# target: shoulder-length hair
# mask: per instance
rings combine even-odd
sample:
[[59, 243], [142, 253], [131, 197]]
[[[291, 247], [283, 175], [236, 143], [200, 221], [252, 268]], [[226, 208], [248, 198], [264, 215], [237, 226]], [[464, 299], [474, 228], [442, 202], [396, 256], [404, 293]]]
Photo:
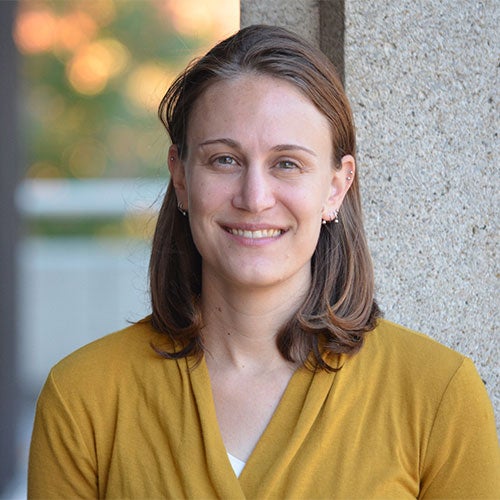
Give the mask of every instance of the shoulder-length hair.
[[[195, 102], [214, 83], [247, 74], [262, 74], [290, 82], [309, 98], [330, 123], [333, 140], [333, 168], [339, 168], [343, 155], [355, 155], [355, 131], [350, 105], [333, 65], [322, 52], [283, 28], [255, 25], [243, 29], [215, 46], [203, 57], [192, 62], [167, 91], [159, 106], [159, 116], [182, 160], [186, 156], [187, 132]], [[339, 222], [322, 225], [318, 243], [312, 258], [312, 281], [306, 298], [293, 317], [281, 327], [276, 339], [278, 349], [286, 360], [304, 363], [308, 362], [311, 367], [332, 370], [322, 353], [354, 353], [361, 348], [365, 333], [373, 329], [380, 312], [374, 299], [374, 281], [372, 264], [363, 227], [358, 179], [356, 175], [339, 211]], [[160, 351], [166, 358], [178, 358], [194, 355], [199, 359], [204, 351], [200, 333], [203, 325], [199, 304], [201, 289], [201, 257], [193, 242], [188, 219], [178, 211], [174, 188], [170, 182], [161, 208], [153, 241], [149, 272], [152, 304], [151, 323], [156, 330], [167, 335], [173, 343], [171, 351]]]

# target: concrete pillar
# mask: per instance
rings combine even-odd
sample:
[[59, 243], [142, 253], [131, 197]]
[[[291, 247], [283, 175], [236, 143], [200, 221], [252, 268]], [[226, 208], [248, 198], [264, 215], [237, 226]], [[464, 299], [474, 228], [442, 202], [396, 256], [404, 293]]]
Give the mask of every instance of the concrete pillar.
[[269, 24], [284, 27], [289, 29], [318, 46], [320, 45], [320, 2], [316, 0], [242, 0], [240, 3], [240, 22], [242, 27], [254, 24]]
[[500, 10], [493, 0], [479, 2], [468, 0], [390, 0], [376, 4], [360, 0], [348, 0], [346, 4], [345, 54], [346, 84], [357, 122], [359, 149], [358, 159], [361, 173], [368, 235], [374, 257], [379, 299], [387, 317], [430, 335], [473, 359], [486, 385], [496, 409], [497, 420], [500, 416], [500, 357], [498, 284], [499, 264], [496, 254], [498, 239], [499, 176], [497, 163], [499, 157], [498, 60]]
[[344, 77], [344, 0], [288, 0], [247, 1], [243, 0], [240, 4], [240, 21], [242, 27], [252, 24], [270, 24], [284, 27], [293, 31], [322, 49], [325, 54], [329, 56], [337, 68], [342, 78]]
[[278, 24], [289, 28], [317, 44], [335, 61], [328, 49], [335, 43], [334, 53], [341, 53], [345, 74], [346, 89], [352, 103], [358, 130], [358, 160], [368, 237], [375, 263], [378, 298], [387, 318], [423, 332], [472, 358], [485, 382], [500, 419], [500, 354], [498, 300], [499, 265], [496, 256], [498, 237], [499, 178], [496, 163], [499, 157], [497, 48], [499, 44], [500, 11], [493, 0], [476, 1], [468, 0], [391, 0], [375, 3], [362, 0], [332, 1], [241, 0], [241, 21], [243, 26], [256, 23]]
[[319, 19], [320, 35], [319, 46], [334, 64], [343, 82], [345, 82], [345, 60], [344, 55], [345, 13], [344, 0], [319, 0]]

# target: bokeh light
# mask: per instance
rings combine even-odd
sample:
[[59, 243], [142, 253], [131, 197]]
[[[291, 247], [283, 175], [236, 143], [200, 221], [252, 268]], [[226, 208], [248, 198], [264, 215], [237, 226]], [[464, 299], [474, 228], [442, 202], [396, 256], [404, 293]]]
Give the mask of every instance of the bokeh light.
[[14, 30], [14, 38], [18, 48], [23, 54], [35, 54], [50, 50], [53, 47], [57, 34], [56, 28], [57, 24], [57, 18], [54, 13], [47, 9], [35, 9], [24, 11], [18, 16], [16, 22]]
[[63, 177], [63, 173], [58, 166], [46, 161], [40, 161], [38, 162], [34, 162], [29, 168], [27, 173], [27, 177], [33, 178], [44, 179], [50, 179], [59, 178]]
[[77, 10], [59, 18], [57, 25], [57, 36], [55, 49], [64, 50], [69, 52], [73, 52], [83, 45], [89, 42], [97, 32], [98, 24], [90, 15], [81, 10]]
[[232, 32], [236, 30], [239, 24], [239, 3], [232, 0], [164, 0], [164, 7], [177, 31], [183, 34], [190, 35], [201, 34], [204, 36], [211, 36], [217, 40], [227, 36]]
[[31, 178], [147, 177], [167, 174], [165, 156], [168, 145], [163, 128], [156, 116], [156, 109], [170, 83], [191, 59], [199, 55], [220, 38], [237, 30], [239, 23], [239, 0], [159, 0], [137, 1], [107, 0], [18, 0], [18, 11], [12, 35], [21, 54], [24, 83], [22, 126], [26, 139], [27, 176]]
[[126, 68], [129, 57], [128, 52], [124, 45], [115, 39], [102, 39], [84, 46], [75, 55], [66, 67], [67, 76], [69, 81], [76, 91], [88, 95], [92, 95], [100, 93], [106, 86], [109, 79], [119, 74]]
[[126, 84], [126, 93], [130, 100], [138, 107], [146, 110], [150, 112], [156, 109], [165, 92], [175, 76], [169, 69], [167, 65], [161, 63], [149, 62], [140, 65], [129, 74]]
[[67, 155], [67, 162], [70, 171], [75, 178], [98, 177], [102, 176], [106, 169], [108, 158], [107, 149], [102, 142], [94, 139], [83, 139], [73, 144], [66, 153]]

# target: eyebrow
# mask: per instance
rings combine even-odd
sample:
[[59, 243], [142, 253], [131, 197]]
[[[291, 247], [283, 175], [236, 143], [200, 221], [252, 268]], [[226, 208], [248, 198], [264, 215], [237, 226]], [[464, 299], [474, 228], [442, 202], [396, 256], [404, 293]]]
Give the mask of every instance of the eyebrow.
[[[299, 145], [295, 144], [280, 144], [270, 148], [274, 151], [293, 151], [298, 150], [303, 151], [313, 156], [317, 157], [317, 154], [312, 150], [304, 146]], [[241, 149], [240, 143], [229, 138], [219, 138], [215, 139], [207, 140], [197, 145], [201, 148], [209, 145], [222, 143], [232, 148]]]
[[317, 154], [312, 150], [304, 146], [292, 144], [281, 144], [283, 145], [278, 145], [272, 148], [273, 150], [278, 151], [291, 151], [300, 150], [305, 152], [313, 156], [317, 156]]
[[234, 148], [241, 148], [240, 144], [237, 142], [231, 139], [227, 138], [219, 138], [217, 139], [207, 140], [199, 144], [198, 143], [198, 147], [202, 147], [214, 144], [222, 143]]

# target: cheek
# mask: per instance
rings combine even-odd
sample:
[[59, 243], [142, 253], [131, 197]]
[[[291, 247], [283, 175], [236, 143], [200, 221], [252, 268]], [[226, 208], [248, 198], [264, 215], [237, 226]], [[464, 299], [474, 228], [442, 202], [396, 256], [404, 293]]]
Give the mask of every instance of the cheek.
[[200, 178], [193, 178], [188, 187], [188, 194], [190, 210], [200, 216], [205, 216], [211, 213], [225, 209], [230, 206], [234, 195], [234, 191], [238, 189], [227, 180], [216, 176], [200, 176]]
[[300, 210], [303, 215], [308, 215], [312, 217], [321, 217], [322, 212], [328, 200], [330, 192], [326, 179], [324, 182], [317, 182], [300, 191], [296, 196], [295, 203], [298, 210]]
[[190, 211], [195, 212], [202, 212], [208, 209], [217, 195], [217, 190], [203, 179], [198, 179], [195, 177], [190, 180], [188, 187], [188, 194]]

